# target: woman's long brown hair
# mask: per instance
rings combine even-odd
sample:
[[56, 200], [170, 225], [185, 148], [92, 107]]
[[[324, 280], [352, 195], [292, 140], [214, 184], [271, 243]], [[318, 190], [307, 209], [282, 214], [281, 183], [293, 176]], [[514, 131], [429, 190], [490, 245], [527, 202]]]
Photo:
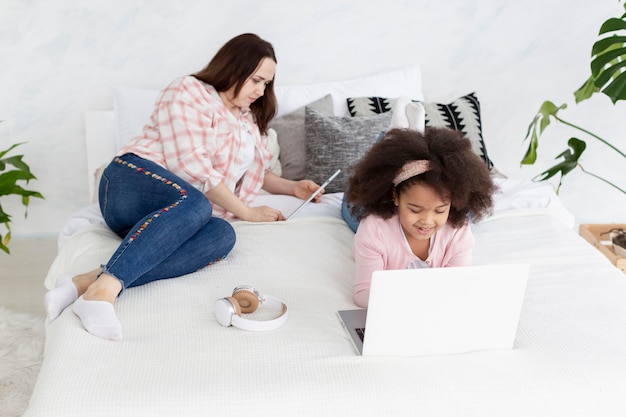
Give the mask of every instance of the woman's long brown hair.
[[[211, 85], [219, 92], [224, 92], [234, 86], [234, 93], [236, 97], [245, 83], [257, 69], [264, 57], [277, 62], [274, 50], [272, 45], [255, 34], [246, 33], [234, 37], [222, 46], [205, 68], [192, 75], [198, 79]], [[264, 94], [251, 104], [250, 109], [262, 134], [267, 134], [269, 122], [275, 116], [277, 108], [277, 102], [274, 90], [274, 80], [271, 80], [266, 86]]]

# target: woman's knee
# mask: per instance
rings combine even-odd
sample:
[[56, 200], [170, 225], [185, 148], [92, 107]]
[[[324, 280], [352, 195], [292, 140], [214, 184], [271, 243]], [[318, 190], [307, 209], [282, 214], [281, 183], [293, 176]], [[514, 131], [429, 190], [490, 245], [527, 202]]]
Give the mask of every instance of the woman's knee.
[[224, 250], [225, 254], [229, 253], [235, 245], [236, 239], [236, 233], [232, 225], [227, 221], [221, 218], [215, 217], [211, 219], [211, 222], [214, 222], [213, 229], [213, 234], [216, 240], [219, 241], [219, 246]]
[[212, 219], [212, 213], [213, 209], [210, 201], [199, 191], [193, 188], [185, 197], [182, 201], [185, 206], [185, 214], [190, 222], [197, 222], [198, 227], [201, 227]]

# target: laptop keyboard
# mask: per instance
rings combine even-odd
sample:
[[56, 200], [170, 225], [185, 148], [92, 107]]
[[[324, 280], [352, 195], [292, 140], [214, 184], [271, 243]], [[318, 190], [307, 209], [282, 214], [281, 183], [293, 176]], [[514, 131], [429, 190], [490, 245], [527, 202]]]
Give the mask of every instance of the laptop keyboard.
[[356, 328], [355, 330], [357, 334], [362, 342], [364, 341], [364, 338], [365, 328]]

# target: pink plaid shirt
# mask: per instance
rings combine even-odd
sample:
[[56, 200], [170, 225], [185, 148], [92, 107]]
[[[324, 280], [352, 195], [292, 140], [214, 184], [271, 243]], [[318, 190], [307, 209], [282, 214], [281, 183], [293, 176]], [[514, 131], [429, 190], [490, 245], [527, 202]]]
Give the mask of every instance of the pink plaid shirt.
[[[269, 151], [266, 137], [261, 135], [252, 115], [247, 108], [243, 110], [239, 121], [225, 107], [217, 91], [211, 86], [191, 76], [185, 76], [175, 80], [161, 92], [156, 101], [154, 110], [148, 124], [144, 126], [142, 134], [135, 137], [121, 150], [119, 154], [132, 153], [161, 165], [203, 192], [207, 191], [223, 183], [246, 204], [250, 204], [257, 195], [262, 186], [265, 173], [270, 167], [271, 156]], [[242, 152], [245, 148], [245, 136], [241, 129], [247, 129], [255, 138], [255, 158], [239, 182], [237, 176], [241, 169], [243, 161]], [[225, 211], [222, 207], [213, 204], [213, 215], [224, 218], [234, 218], [233, 214]]]

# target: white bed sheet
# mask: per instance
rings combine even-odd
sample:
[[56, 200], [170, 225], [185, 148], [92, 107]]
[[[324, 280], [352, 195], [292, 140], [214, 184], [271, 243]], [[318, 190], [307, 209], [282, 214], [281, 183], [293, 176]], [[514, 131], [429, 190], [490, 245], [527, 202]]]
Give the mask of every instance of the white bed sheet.
[[[75, 315], [68, 310], [48, 326], [44, 363], [26, 417], [220, 415], [244, 412], [259, 416], [401, 416], [412, 415], [445, 416], [624, 416], [626, 409], [626, 279], [616, 268], [556, 216], [533, 212], [530, 216], [500, 216], [473, 227], [476, 236], [475, 263], [529, 262], [531, 270], [514, 349], [416, 358], [366, 358], [357, 356], [335, 313], [339, 309], [352, 308], [352, 264], [350, 260], [353, 234], [340, 219], [319, 217], [272, 224], [235, 223], [239, 241], [227, 260], [184, 277], [156, 282], [127, 291], [115, 304], [125, 332], [123, 342], [105, 342], [86, 333]], [[258, 334], [219, 326], [213, 316], [213, 303], [240, 284], [248, 284], [284, 300], [289, 306], [289, 320], [283, 328]], [[102, 225], [94, 224], [81, 229], [66, 244], [49, 274], [82, 270], [85, 263], [105, 258], [115, 249], [118, 239]], [[400, 295], [398, 302], [411, 302]]]

